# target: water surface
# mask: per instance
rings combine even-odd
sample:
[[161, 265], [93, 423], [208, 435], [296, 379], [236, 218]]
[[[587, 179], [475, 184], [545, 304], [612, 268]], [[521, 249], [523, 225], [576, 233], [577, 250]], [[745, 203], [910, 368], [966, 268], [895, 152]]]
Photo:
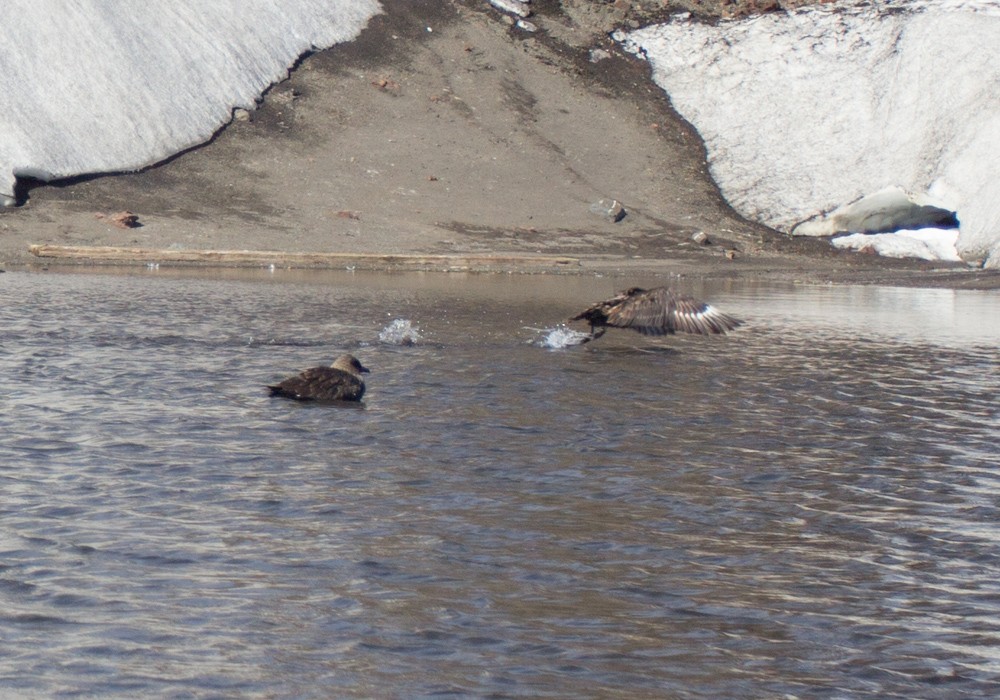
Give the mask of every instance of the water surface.
[[[0, 695], [210, 697], [946, 698], [994, 696], [1000, 689], [1000, 426], [998, 354], [1000, 299], [995, 293], [854, 287], [790, 287], [674, 280], [747, 321], [747, 326], [726, 337], [650, 339], [619, 330], [585, 346], [552, 351], [535, 345], [544, 330], [619, 287], [656, 280], [490, 275], [174, 272], [99, 274], [0, 274], [0, 626]], [[267, 397], [264, 385], [345, 352], [354, 352], [372, 371], [363, 408], [308, 406]], [[384, 331], [400, 318], [421, 331], [416, 345], [396, 345]]]

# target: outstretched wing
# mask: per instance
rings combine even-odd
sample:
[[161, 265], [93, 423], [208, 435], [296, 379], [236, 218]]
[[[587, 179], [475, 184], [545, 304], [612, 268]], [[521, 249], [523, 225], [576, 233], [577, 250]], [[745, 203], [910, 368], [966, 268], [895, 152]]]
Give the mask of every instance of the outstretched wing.
[[646, 335], [657, 335], [672, 334], [678, 331], [704, 335], [724, 333], [737, 327], [741, 322], [700, 300], [686, 296], [679, 296], [665, 286], [635, 294], [608, 311], [606, 324], [617, 327], [632, 329]]
[[712, 305], [690, 297], [675, 298], [670, 320], [674, 329], [687, 333], [706, 335], [715, 334], [722, 334], [734, 329], [743, 323], [739, 320], [720, 311]]
[[607, 310], [607, 325], [615, 327], [633, 329], [645, 335], [662, 335], [676, 332], [672, 319], [675, 302], [675, 295], [666, 287], [649, 290], [629, 290], [620, 294], [621, 300]]

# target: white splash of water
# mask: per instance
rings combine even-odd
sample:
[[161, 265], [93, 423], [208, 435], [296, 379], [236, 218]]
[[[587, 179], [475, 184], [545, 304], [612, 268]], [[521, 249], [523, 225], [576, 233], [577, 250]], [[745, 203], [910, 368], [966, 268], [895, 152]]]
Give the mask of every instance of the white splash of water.
[[550, 349], [561, 349], [576, 346], [585, 342], [590, 338], [589, 334], [577, 331], [562, 325], [553, 328], [543, 329], [533, 329], [538, 331], [543, 334], [532, 343], [539, 347]]
[[409, 346], [414, 345], [422, 340], [421, 332], [418, 328], [414, 327], [411, 321], [407, 319], [395, 319], [379, 332], [379, 341], [386, 344]]

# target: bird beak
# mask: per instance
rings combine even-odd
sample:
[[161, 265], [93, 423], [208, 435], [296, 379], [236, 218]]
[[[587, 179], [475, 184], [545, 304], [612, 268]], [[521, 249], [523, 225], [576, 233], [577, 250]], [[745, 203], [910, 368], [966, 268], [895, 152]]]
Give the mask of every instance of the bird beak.
[[361, 366], [360, 368], [360, 372], [365, 373], [370, 373], [370, 371], [367, 367]]

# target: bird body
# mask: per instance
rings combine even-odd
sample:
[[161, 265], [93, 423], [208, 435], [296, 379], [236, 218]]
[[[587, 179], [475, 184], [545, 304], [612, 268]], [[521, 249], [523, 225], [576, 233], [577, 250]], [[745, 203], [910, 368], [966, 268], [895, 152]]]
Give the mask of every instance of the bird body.
[[679, 295], [667, 287], [648, 289], [633, 287], [620, 292], [610, 299], [594, 304], [569, 320], [586, 320], [591, 326], [591, 340], [602, 336], [607, 327], [628, 328], [643, 334], [656, 336], [681, 332], [706, 335], [726, 333], [743, 323], [707, 303], [692, 297]]
[[321, 366], [310, 368], [275, 385], [267, 386], [272, 395], [302, 401], [360, 401], [365, 391], [365, 384], [360, 374], [370, 372], [351, 354], [343, 354], [330, 366]]

